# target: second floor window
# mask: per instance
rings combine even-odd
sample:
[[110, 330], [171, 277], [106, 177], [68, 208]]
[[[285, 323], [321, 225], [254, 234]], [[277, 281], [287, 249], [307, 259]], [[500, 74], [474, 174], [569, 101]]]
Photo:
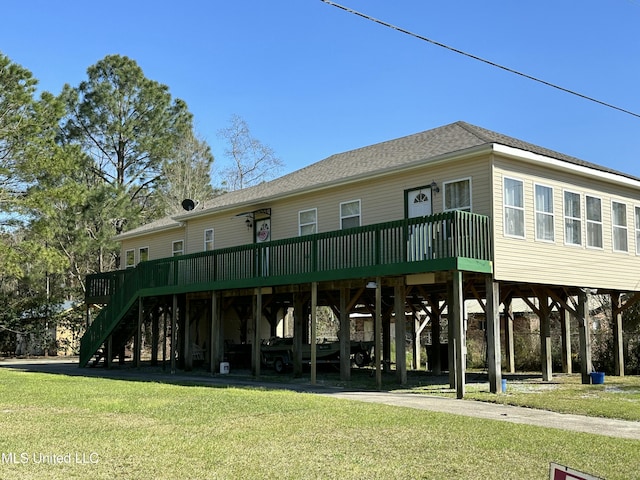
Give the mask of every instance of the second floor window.
[[313, 234], [317, 233], [317, 209], [310, 209], [308, 210], [304, 210], [299, 212], [299, 236]]
[[541, 185], [535, 185], [535, 202], [536, 224], [536, 239], [539, 240], [553, 242], [555, 238], [554, 235], [554, 219], [553, 196], [553, 188]]
[[360, 226], [360, 200], [354, 200], [356, 201], [344, 202], [340, 204], [340, 215], [341, 229], [345, 229]]
[[204, 232], [204, 251], [210, 251], [214, 249], [214, 230], [212, 229], [206, 229]]
[[504, 178], [504, 231], [505, 235], [524, 238], [525, 236], [523, 181], [510, 178]]
[[139, 249], [139, 262], [144, 262], [149, 260], [149, 247], [143, 247]]
[[628, 252], [627, 228], [626, 209], [626, 204], [613, 201], [612, 204], [612, 215], [613, 237], [613, 251]]
[[596, 197], [586, 196], [586, 217], [587, 239], [587, 246], [594, 248], [603, 248], [602, 212], [601, 203], [601, 199]]
[[471, 180], [469, 179], [455, 181], [443, 183], [444, 193], [444, 211], [459, 210], [471, 212]]
[[582, 245], [582, 228], [581, 205], [581, 196], [577, 193], [566, 191], [564, 193], [564, 215], [565, 243], [569, 245]]
[[177, 240], [179, 241], [174, 241], [172, 245], [172, 255], [174, 256], [178, 256], [183, 254], [184, 252], [184, 242], [181, 240]]
[[125, 255], [125, 268], [134, 268], [135, 266], [135, 250], [131, 249], [132, 250], [126, 250]]

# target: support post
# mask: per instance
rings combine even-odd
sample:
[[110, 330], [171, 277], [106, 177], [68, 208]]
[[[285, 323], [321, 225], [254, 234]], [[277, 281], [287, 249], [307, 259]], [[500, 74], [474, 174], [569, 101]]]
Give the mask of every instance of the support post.
[[152, 339], [151, 344], [151, 365], [156, 367], [158, 363], [159, 331], [159, 309], [157, 305], [151, 310], [151, 335]]
[[614, 360], [614, 374], [621, 377], [625, 375], [624, 362], [623, 328], [622, 317], [622, 297], [620, 292], [613, 292], [611, 295], [613, 336]]
[[542, 378], [543, 381], [551, 381], [552, 377], [552, 362], [551, 341], [550, 318], [550, 313], [549, 300], [547, 295], [539, 295], [540, 327], [541, 356]]
[[505, 338], [505, 348], [507, 367], [509, 373], [515, 373], [515, 360], [514, 337], [514, 318], [512, 301], [512, 297], [510, 296], [504, 301]]
[[405, 385], [407, 381], [406, 350], [406, 328], [405, 305], [405, 285], [395, 285], [394, 290], [395, 327], [396, 353], [396, 379], [400, 385]]
[[382, 292], [381, 277], [376, 277], [375, 306], [375, 318], [374, 323], [375, 343], [375, 365], [376, 385], [379, 391], [382, 389], [382, 347], [381, 343], [382, 337]]
[[214, 290], [211, 295], [211, 315], [210, 336], [209, 343], [210, 347], [209, 366], [210, 373], [213, 375], [215, 374], [222, 358], [221, 339], [221, 326], [218, 293]]
[[112, 368], [113, 354], [113, 342], [112, 335], [109, 335], [105, 344], [105, 367], [108, 369]]
[[191, 338], [191, 310], [190, 305], [191, 303], [187, 297], [185, 300], [186, 305], [185, 308], [185, 314], [183, 320], [184, 327], [183, 336], [183, 348], [184, 352], [183, 356], [184, 368], [185, 371], [191, 371], [193, 367], [193, 360]]
[[432, 305], [431, 320], [431, 332], [433, 359], [431, 359], [430, 364], [431, 370], [434, 375], [441, 375], [442, 371], [441, 352], [441, 345], [440, 341], [441, 331], [441, 321], [442, 313], [439, 307], [439, 301], [437, 296], [433, 296], [431, 303]]
[[488, 368], [489, 385], [491, 393], [497, 393], [501, 391], [501, 383], [502, 378], [501, 369], [500, 326], [499, 303], [499, 283], [494, 281], [491, 275], [486, 277], [486, 309], [487, 331], [487, 346]]
[[258, 377], [260, 376], [261, 360], [261, 335], [260, 331], [262, 312], [262, 291], [261, 287], [257, 287], [255, 291], [254, 299], [253, 303], [254, 307], [254, 315], [255, 319], [253, 344], [252, 367], [254, 376]]
[[318, 299], [317, 282], [312, 282], [311, 287], [311, 325], [310, 340], [311, 384], [315, 385], [317, 381], [317, 303]]
[[176, 348], [177, 340], [178, 308], [178, 299], [176, 293], [173, 296], [172, 308], [171, 329], [170, 358], [170, 368], [171, 374], [176, 374]]
[[456, 359], [457, 355], [455, 337], [455, 325], [456, 319], [455, 319], [452, 305], [454, 296], [453, 285], [453, 281], [447, 283], [447, 309], [448, 313], [447, 317], [448, 321], [448, 362], [449, 382], [449, 386], [451, 389], [455, 389], [457, 384]]
[[421, 351], [420, 328], [420, 322], [416, 312], [414, 312], [412, 316], [412, 325], [413, 323], [412, 336], [413, 345], [412, 354], [412, 366], [414, 370], [419, 370], [421, 363]]
[[577, 308], [578, 317], [580, 348], [581, 369], [582, 383], [585, 384], [590, 384], [590, 374], [593, 370], [592, 365], [589, 309], [589, 293], [584, 289], [580, 289], [578, 296], [578, 310]]
[[293, 371], [294, 377], [300, 377], [302, 374], [302, 354], [303, 334], [304, 330], [303, 325], [304, 311], [304, 304], [301, 293], [295, 293], [293, 301], [294, 305], [294, 323], [293, 346]]
[[454, 330], [456, 385], [456, 395], [458, 399], [463, 399], [465, 392], [466, 354], [466, 348], [464, 324], [464, 301], [462, 277], [462, 272], [457, 270], [452, 273], [452, 297], [449, 305], [450, 319], [454, 325]]
[[142, 296], [138, 298], [138, 316], [136, 326], [136, 330], [134, 338], [134, 366], [138, 369], [141, 365], [141, 348], [142, 326], [144, 315], [144, 308]]
[[162, 367], [163, 371], [166, 370], [167, 350], [166, 346], [167, 340], [167, 318], [166, 305], [164, 305], [162, 311], [163, 322], [162, 339]]
[[[562, 370], [564, 374], [572, 374], [572, 357], [571, 334], [570, 326], [571, 324], [571, 314], [569, 310], [565, 308], [561, 308], [560, 312], [561, 334], [561, 352]], [[564, 303], [568, 303], [568, 296], [563, 297]]]
[[341, 381], [350, 381], [351, 365], [351, 351], [350, 328], [350, 316], [347, 310], [347, 304], [349, 292], [349, 289], [341, 287], [340, 292], [339, 306], [340, 320], [340, 375]]

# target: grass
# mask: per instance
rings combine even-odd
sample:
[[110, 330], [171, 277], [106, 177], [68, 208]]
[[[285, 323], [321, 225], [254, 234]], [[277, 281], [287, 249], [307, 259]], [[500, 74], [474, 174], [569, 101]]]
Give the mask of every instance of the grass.
[[[455, 478], [468, 479], [489, 478], [548, 479], [549, 461], [563, 464], [607, 479], [640, 478], [640, 442], [372, 404], [361, 403], [286, 391], [195, 386], [32, 373], [0, 369], [0, 454], [0, 478], [32, 479], [191, 478], [233, 479], [238, 478], [315, 478], [428, 479]], [[32, 455], [70, 455], [70, 463], [35, 463]], [[8, 453], [26, 454], [30, 461], [21, 464], [8, 462]], [[87, 459], [88, 463], [75, 463], [76, 454]]]

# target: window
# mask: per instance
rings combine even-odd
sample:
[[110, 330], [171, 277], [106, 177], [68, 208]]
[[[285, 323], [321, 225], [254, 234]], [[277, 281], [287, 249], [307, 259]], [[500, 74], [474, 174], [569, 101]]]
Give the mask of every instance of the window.
[[317, 233], [317, 209], [310, 209], [308, 210], [304, 210], [299, 212], [299, 236], [313, 234]]
[[471, 179], [465, 179], [461, 180], [443, 183], [444, 193], [444, 211], [457, 210], [471, 212]]
[[640, 207], [636, 206], [635, 209], [635, 230], [636, 236], [636, 254], [640, 256]]
[[134, 268], [135, 266], [135, 250], [131, 249], [132, 250], [126, 250], [125, 255], [125, 268]]
[[555, 240], [554, 233], [554, 220], [553, 197], [553, 188], [536, 184], [535, 187], [535, 223], [536, 239], [544, 241], [552, 242]]
[[628, 252], [627, 222], [626, 215], [626, 204], [613, 201], [612, 204], [612, 215], [613, 237], [613, 251]]
[[505, 235], [525, 238], [524, 217], [524, 207], [523, 182], [519, 180], [510, 178], [504, 178], [504, 231]]
[[149, 261], [149, 247], [141, 247], [139, 250], [139, 262]]
[[594, 248], [603, 248], [602, 212], [601, 205], [601, 199], [596, 197], [586, 196], [586, 216], [587, 238], [587, 246]]
[[207, 229], [205, 230], [204, 231], [204, 251], [210, 251], [214, 249], [214, 230], [212, 229]]
[[564, 193], [564, 220], [565, 244], [578, 246], [582, 245], [582, 230], [581, 207], [581, 196], [577, 193], [566, 191]]
[[360, 226], [360, 200], [354, 200], [356, 201], [344, 202], [340, 204], [340, 215], [341, 229], [345, 229]]
[[183, 254], [184, 252], [184, 244], [182, 240], [178, 240], [180, 241], [174, 241], [172, 245], [172, 255], [174, 256], [178, 256]]

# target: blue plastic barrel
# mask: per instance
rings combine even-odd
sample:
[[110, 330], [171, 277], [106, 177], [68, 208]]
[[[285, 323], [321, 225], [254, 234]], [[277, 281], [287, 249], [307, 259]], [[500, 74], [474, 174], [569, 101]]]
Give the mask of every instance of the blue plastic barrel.
[[604, 372], [592, 372], [590, 373], [592, 384], [604, 384], [605, 374]]

